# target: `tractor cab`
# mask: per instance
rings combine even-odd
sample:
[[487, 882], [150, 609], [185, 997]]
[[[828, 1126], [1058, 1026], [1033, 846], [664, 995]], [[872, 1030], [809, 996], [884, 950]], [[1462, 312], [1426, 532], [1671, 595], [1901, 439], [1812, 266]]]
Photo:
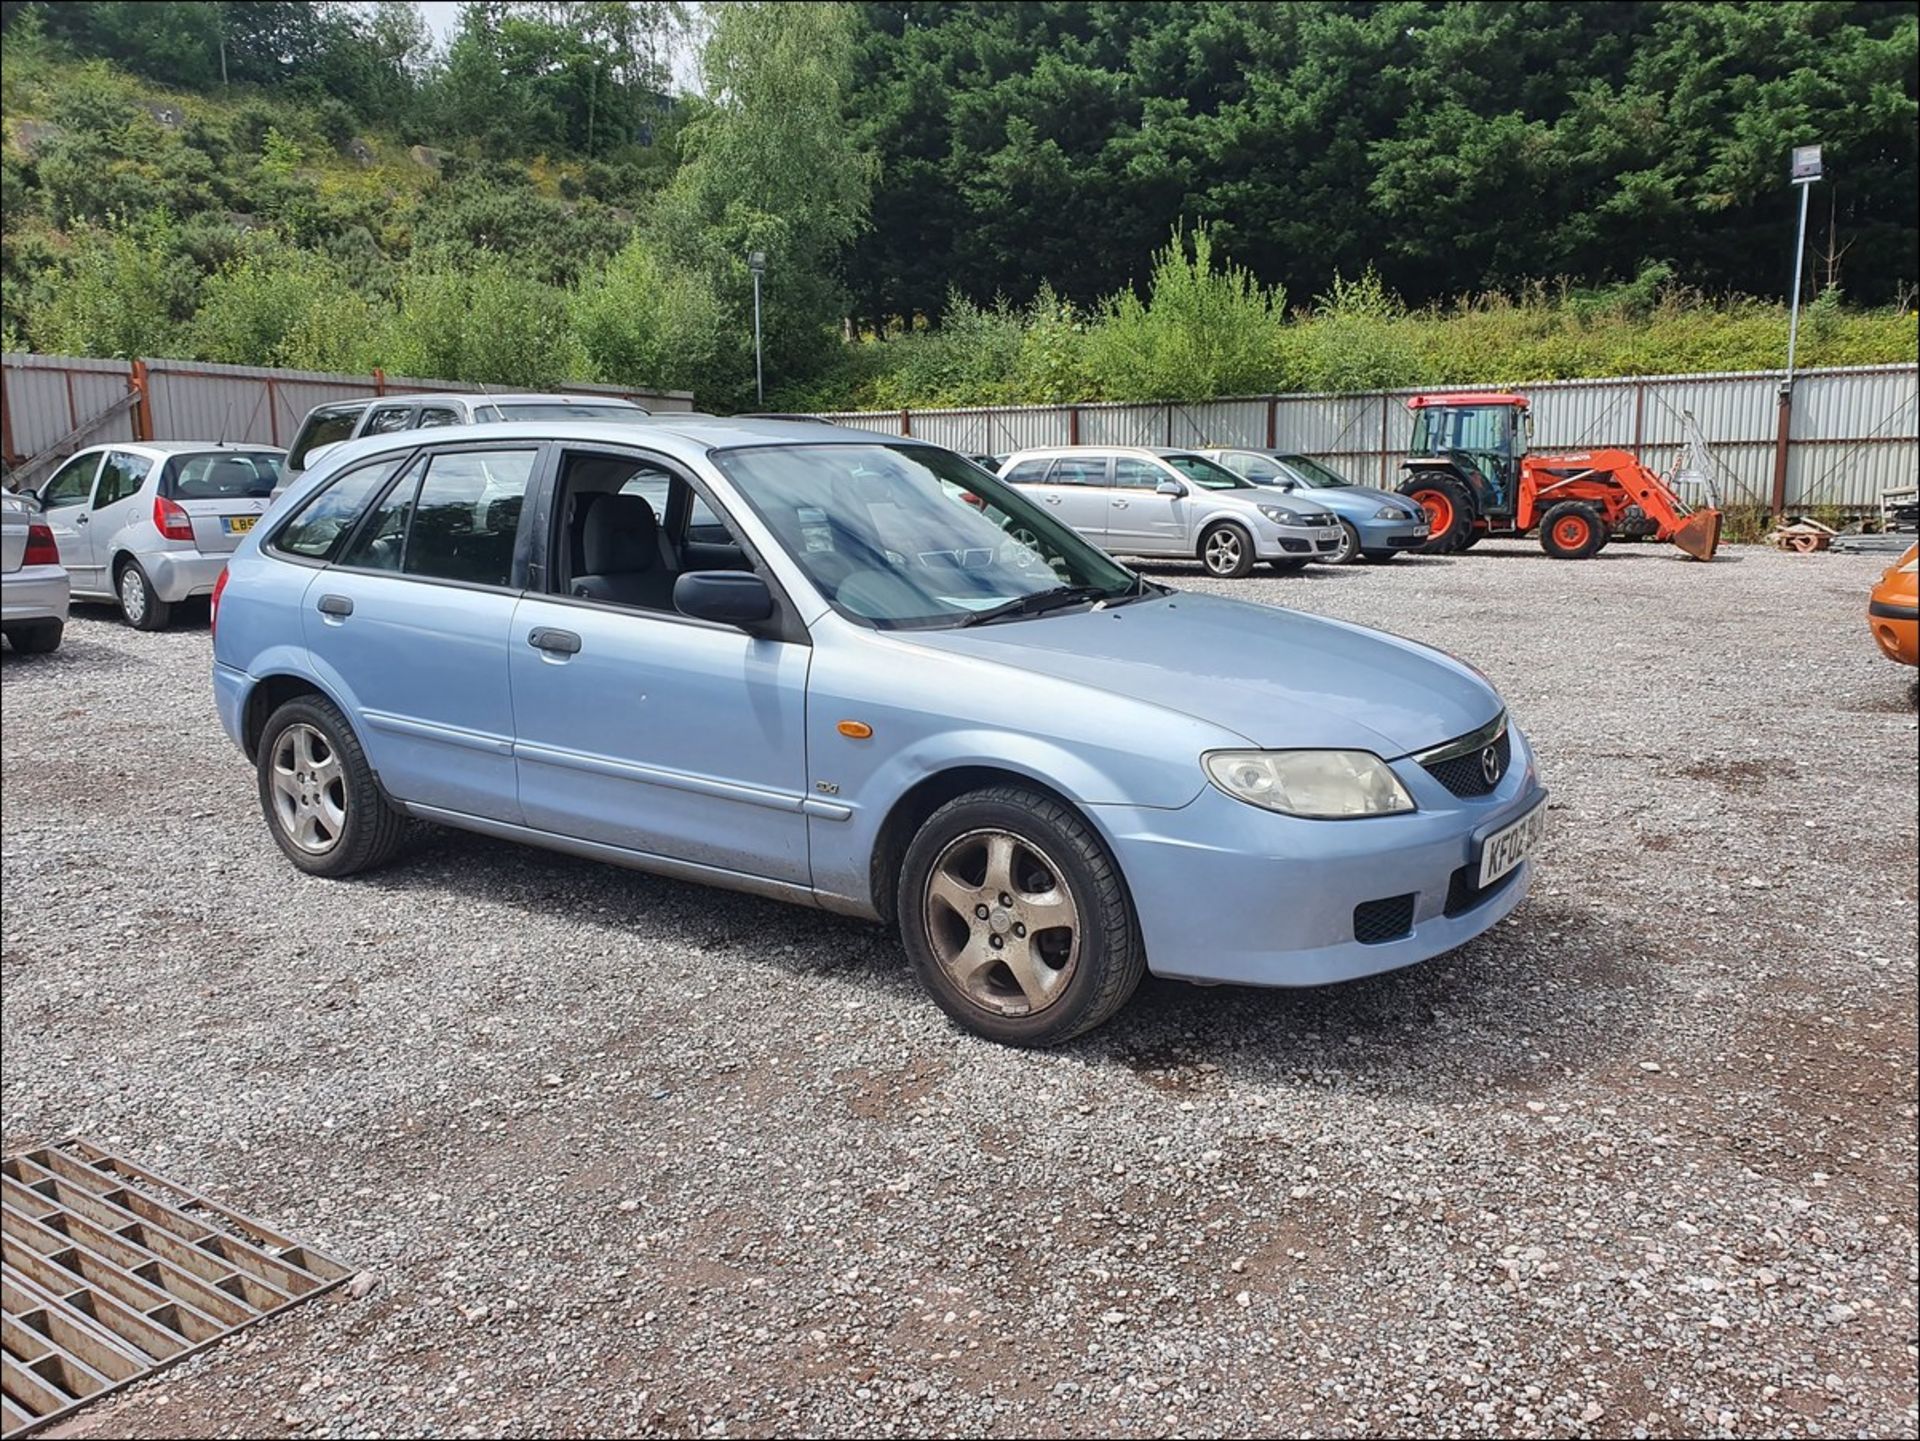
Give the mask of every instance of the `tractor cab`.
[[1407, 468], [1416, 474], [1442, 468], [1454, 470], [1471, 488], [1477, 513], [1492, 518], [1512, 515], [1523, 461], [1532, 435], [1529, 403], [1524, 396], [1502, 392], [1415, 396], [1409, 403], [1414, 421]]

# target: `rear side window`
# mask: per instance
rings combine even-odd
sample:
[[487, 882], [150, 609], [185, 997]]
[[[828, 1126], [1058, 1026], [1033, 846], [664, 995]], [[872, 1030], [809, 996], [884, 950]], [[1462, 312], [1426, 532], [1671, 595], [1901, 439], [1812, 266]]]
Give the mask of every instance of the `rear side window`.
[[458, 411], [449, 408], [429, 406], [422, 408], [416, 424], [416, 428], [431, 428], [460, 425], [464, 420]]
[[1107, 482], [1107, 461], [1105, 457], [1062, 457], [1056, 460], [1048, 481], [1052, 485], [1089, 486], [1104, 486]]
[[367, 435], [391, 433], [409, 428], [410, 406], [376, 408], [369, 417], [367, 425], [362, 433]]
[[94, 495], [93, 508], [98, 509], [133, 495], [140, 487], [152, 467], [152, 462], [144, 457], [116, 451], [109, 454], [99, 476]]
[[528, 449], [478, 452], [452, 452], [432, 456], [419, 489], [403, 564], [406, 574], [492, 586], [509, 585], [519, 518], [538, 452]]
[[263, 453], [187, 455], [171, 458], [163, 477], [162, 493], [174, 498], [190, 500], [248, 497], [268, 498], [279, 481], [279, 456]]
[[351, 530], [371, 496], [392, 476], [404, 457], [392, 457], [349, 471], [323, 488], [281, 528], [271, 542], [275, 549], [295, 556], [322, 561], [330, 560], [347, 533]]
[[308, 453], [320, 446], [344, 441], [350, 437], [362, 408], [351, 407], [343, 409], [318, 411], [309, 414], [289, 451], [286, 463], [291, 470], [305, 469]]

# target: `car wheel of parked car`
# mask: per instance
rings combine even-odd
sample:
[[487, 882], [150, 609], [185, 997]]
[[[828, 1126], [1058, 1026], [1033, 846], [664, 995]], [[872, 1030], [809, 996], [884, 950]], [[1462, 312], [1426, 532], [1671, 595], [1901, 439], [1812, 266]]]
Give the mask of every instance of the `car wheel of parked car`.
[[1219, 523], [1208, 529], [1201, 538], [1200, 556], [1208, 572], [1219, 578], [1242, 578], [1251, 572], [1255, 559], [1252, 538], [1238, 526], [1228, 523]]
[[1550, 508], [1542, 518], [1539, 534], [1540, 544], [1548, 555], [1560, 559], [1584, 559], [1596, 554], [1606, 541], [1606, 528], [1596, 508], [1584, 502], [1567, 500]]
[[1319, 558], [1322, 564], [1344, 565], [1356, 563], [1361, 557], [1361, 541], [1357, 528], [1348, 521], [1340, 521], [1341, 539], [1340, 548], [1331, 554]]
[[1273, 571], [1283, 574], [1292, 574], [1303, 570], [1308, 563], [1306, 559], [1298, 559], [1284, 558], [1271, 560], [1267, 563]]
[[127, 623], [142, 631], [156, 631], [166, 628], [171, 616], [171, 605], [159, 599], [138, 562], [130, 559], [124, 561], [117, 578], [116, 587], [121, 610]]
[[356, 737], [340, 712], [328, 700], [306, 695], [284, 703], [269, 718], [258, 749], [257, 764], [260, 801], [274, 839], [297, 868], [314, 875], [341, 877], [378, 866], [390, 859], [408, 832], [408, 819], [392, 807], [381, 792]]
[[1015, 785], [969, 793], [945, 804], [924, 824], [907, 849], [898, 881], [897, 908], [904, 945], [922, 982], [947, 1014], [969, 1029], [996, 1042], [1043, 1047], [1064, 1041], [1106, 1021], [1128, 1000], [1145, 971], [1145, 956], [1133, 909], [1115, 862], [1091, 827], [1060, 800]]
[[40, 654], [51, 653], [59, 647], [63, 634], [63, 621], [52, 620], [20, 623], [5, 628], [4, 635], [16, 651], [25, 654]]

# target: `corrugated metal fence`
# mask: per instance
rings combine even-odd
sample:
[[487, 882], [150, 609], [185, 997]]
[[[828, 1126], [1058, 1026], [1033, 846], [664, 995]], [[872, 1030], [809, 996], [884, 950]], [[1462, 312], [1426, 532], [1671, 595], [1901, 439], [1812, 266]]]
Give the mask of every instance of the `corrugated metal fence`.
[[[5, 460], [9, 467], [58, 443], [132, 394], [136, 404], [122, 407], [79, 439], [79, 445], [134, 439], [226, 440], [277, 445], [288, 444], [306, 411], [323, 402], [374, 395], [443, 391], [477, 392], [486, 388], [466, 383], [402, 377], [306, 372], [159, 359], [129, 361], [8, 353], [0, 358], [5, 390], [0, 405]], [[567, 392], [626, 397], [654, 412], [691, 411], [694, 397], [688, 392], [661, 392], [582, 383], [558, 387]]]
[[[1722, 503], [1769, 506], [1784, 451], [1784, 503], [1789, 511], [1831, 505], [1860, 511], [1876, 505], [1881, 489], [1912, 485], [1920, 465], [1920, 366], [1890, 365], [1800, 372], [1796, 380], [1788, 434], [1780, 441], [1778, 395], [1782, 372], [1753, 372], [1544, 382], [1513, 387], [1531, 399], [1536, 450], [1565, 451], [1614, 446], [1635, 450], [1655, 471], [1669, 472], [1686, 437], [1684, 419], [1690, 412], [1708, 443]], [[969, 453], [1000, 453], [1028, 446], [1102, 443], [1159, 446], [1232, 445], [1282, 449], [1314, 456], [1363, 483], [1396, 486], [1411, 424], [1405, 404], [1417, 390], [1360, 393], [1283, 395], [1189, 403], [1101, 404], [839, 413], [825, 416], [841, 423], [923, 438]]]

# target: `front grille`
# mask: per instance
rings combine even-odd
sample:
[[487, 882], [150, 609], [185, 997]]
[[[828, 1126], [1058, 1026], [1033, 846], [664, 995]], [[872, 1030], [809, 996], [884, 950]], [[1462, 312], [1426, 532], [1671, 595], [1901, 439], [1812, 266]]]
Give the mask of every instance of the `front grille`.
[[1325, 514], [1307, 514], [1302, 517], [1302, 522], [1306, 525], [1311, 526], [1328, 527], [1337, 524], [1337, 518], [1330, 513]]
[[1482, 754], [1488, 747], [1484, 745], [1447, 758], [1423, 762], [1424, 767], [1453, 795], [1463, 797], [1476, 797], [1490, 794], [1505, 775], [1511, 759], [1511, 745], [1508, 731], [1502, 726], [1499, 735], [1490, 745], [1498, 760], [1496, 777], [1489, 782]]
[[1498, 893], [1517, 877], [1521, 868], [1516, 867], [1483, 889], [1477, 883], [1479, 864], [1475, 861], [1452, 872], [1444, 914], [1451, 918], [1471, 910]]
[[1356, 906], [1353, 914], [1354, 938], [1362, 944], [1379, 944], [1399, 939], [1410, 933], [1417, 893], [1373, 900]]

